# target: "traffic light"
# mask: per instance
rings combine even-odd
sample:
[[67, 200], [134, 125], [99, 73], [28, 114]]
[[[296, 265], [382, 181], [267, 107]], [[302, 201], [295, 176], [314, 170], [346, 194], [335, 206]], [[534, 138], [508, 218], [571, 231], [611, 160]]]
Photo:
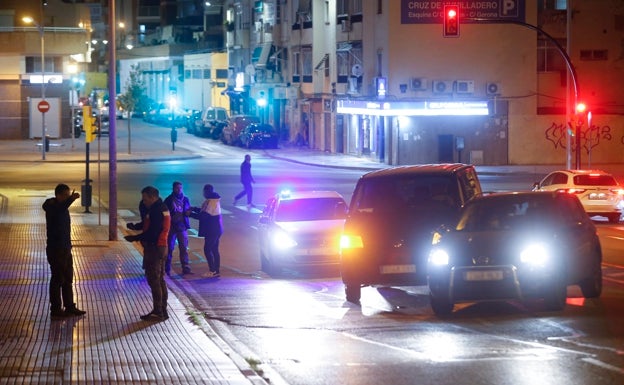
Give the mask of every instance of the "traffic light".
[[443, 33], [444, 37], [459, 37], [459, 5], [445, 5], [444, 8]]
[[83, 129], [85, 133], [85, 143], [91, 143], [95, 138], [96, 125], [94, 125], [95, 119], [92, 115], [91, 106], [83, 106]]

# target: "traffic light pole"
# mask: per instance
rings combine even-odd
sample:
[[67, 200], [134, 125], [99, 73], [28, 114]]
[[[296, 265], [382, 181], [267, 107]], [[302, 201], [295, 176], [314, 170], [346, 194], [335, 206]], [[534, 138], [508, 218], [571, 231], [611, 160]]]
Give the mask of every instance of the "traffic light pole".
[[[479, 18], [463, 18], [463, 20], [477, 21], [481, 23], [490, 24], [516, 24], [528, 28], [537, 32], [547, 38], [557, 49], [564, 59], [572, 79], [574, 90], [574, 112], [576, 107], [579, 102], [580, 92], [576, 70], [569, 56], [564, 48], [550, 35], [539, 27], [523, 22], [511, 20], [498, 20]], [[567, 122], [571, 129], [573, 129], [575, 133], [575, 169], [581, 169], [581, 145], [580, 141], [581, 131], [581, 126], [575, 122], [575, 127], [572, 127], [572, 122]]]

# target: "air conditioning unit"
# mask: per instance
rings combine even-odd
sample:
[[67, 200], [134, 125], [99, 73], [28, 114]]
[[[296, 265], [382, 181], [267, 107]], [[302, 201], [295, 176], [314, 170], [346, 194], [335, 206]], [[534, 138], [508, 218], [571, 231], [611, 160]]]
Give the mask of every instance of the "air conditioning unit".
[[496, 82], [490, 82], [486, 83], [486, 95], [491, 96], [500, 95], [501, 91], [500, 84]]
[[456, 86], [456, 90], [455, 88], [456, 93], [461, 94], [469, 94], [474, 93], [474, 81], [470, 80], [457, 80], [455, 84]]
[[351, 30], [351, 22], [348, 20], [342, 20], [341, 23], [341, 28], [342, 32], [350, 32]]
[[453, 89], [453, 82], [451, 81], [444, 81], [436, 80], [438, 81], [433, 81], [432, 89], [433, 93], [439, 94], [443, 94], [452, 93]]
[[414, 77], [416, 78], [411, 78], [410, 84], [411, 88], [411, 90], [418, 91], [422, 91], [427, 89], [427, 79], [425, 78], [418, 78]]

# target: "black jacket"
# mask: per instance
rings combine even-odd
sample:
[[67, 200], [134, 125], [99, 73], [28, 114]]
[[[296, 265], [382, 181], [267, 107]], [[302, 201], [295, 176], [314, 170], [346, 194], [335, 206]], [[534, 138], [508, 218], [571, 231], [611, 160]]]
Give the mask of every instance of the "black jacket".
[[43, 203], [42, 207], [46, 214], [47, 246], [55, 248], [71, 248], [71, 221], [68, 207], [76, 200], [70, 197], [63, 202], [59, 202], [56, 198], [49, 198]]

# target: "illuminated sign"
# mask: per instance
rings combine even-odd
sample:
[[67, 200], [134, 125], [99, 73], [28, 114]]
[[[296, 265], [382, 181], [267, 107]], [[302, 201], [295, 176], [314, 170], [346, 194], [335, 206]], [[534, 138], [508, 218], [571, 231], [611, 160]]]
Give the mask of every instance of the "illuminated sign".
[[417, 102], [387, 102], [381, 103], [368, 101], [346, 100], [337, 100], [337, 107], [336, 112], [340, 114], [356, 114], [382, 116], [489, 116], [488, 101], [435, 101], [429, 102], [425, 101]]
[[61, 84], [63, 83], [63, 79], [61, 75], [44, 75], [43, 79], [43, 83], [41, 74], [37, 75], [38, 74], [32, 74], [29, 78], [30, 83], [33, 84], [49, 83], [56, 84]]
[[[502, 23], [511, 21], [520, 22], [526, 22], [525, 12], [526, 6], [526, 0], [456, 0], [451, 3], [458, 5], [461, 18], [461, 23], [480, 23], [498, 21]], [[441, 0], [401, 0], [401, 24], [442, 24], [444, 17], [444, 8], [449, 2]], [[484, 19], [482, 20], [470, 20], [472, 19]]]

